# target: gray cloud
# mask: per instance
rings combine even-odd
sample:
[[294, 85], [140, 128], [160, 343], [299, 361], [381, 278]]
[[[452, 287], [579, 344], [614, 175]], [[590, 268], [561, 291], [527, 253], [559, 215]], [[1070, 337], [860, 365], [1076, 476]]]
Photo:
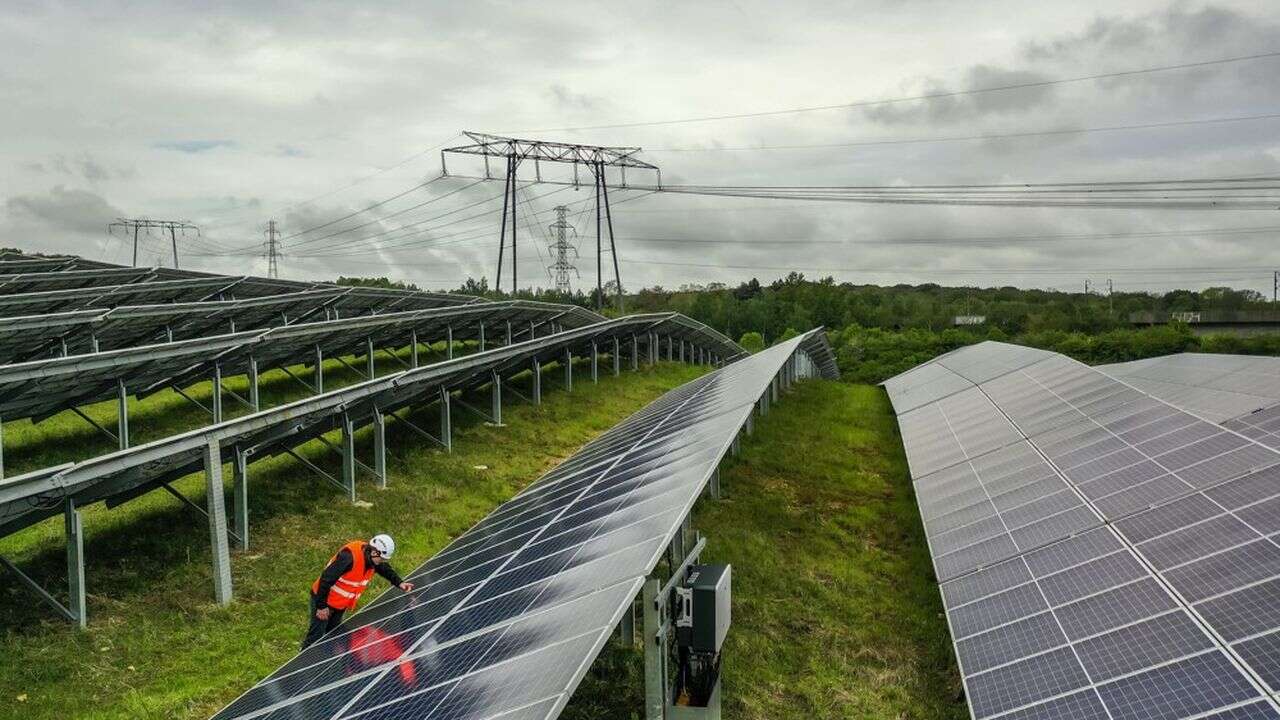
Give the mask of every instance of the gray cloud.
[[[620, 6], [606, 14], [584, 4], [383, 3], [371, 8], [321, 0], [307, 3], [227, 4], [214, 17], [185, 4], [142, 2], [87, 21], [72, 4], [0, 9], [0, 103], [0, 137], [13, 171], [0, 174], [0, 198], [8, 197], [0, 241], [21, 239], [52, 251], [95, 249], [103, 227], [82, 218], [119, 213], [111, 204], [199, 222], [211, 242], [247, 249], [242, 256], [192, 255], [192, 266], [221, 272], [265, 271], [260, 248], [267, 219], [277, 219], [287, 236], [394, 195], [440, 172], [435, 147], [463, 128], [495, 132], [725, 114], [1027, 82], [1273, 50], [1280, 6], [1255, 0], [1170, 5], [1168, 0], [1092, 1], [1038, 6], [1012, 0], [981, 3], [868, 3], [856, 9], [831, 0], [797, 0], [785, 23], [761, 0], [739, 0], [739, 12], [694, 3]], [[1131, 266], [1236, 264], [1260, 268], [1258, 286], [1268, 288], [1276, 259], [1263, 233], [1222, 235], [1212, 229], [1268, 225], [1262, 213], [1106, 211], [860, 206], [654, 195], [621, 189], [610, 179], [624, 281], [628, 287], [777, 277], [788, 267], [853, 281], [1080, 285], [1088, 270]], [[1280, 138], [1275, 121], [1127, 132], [809, 150], [648, 154], [668, 183], [790, 185], [910, 184], [1060, 181], [1280, 173]], [[1259, 61], [1195, 70], [884, 106], [866, 112], [828, 111], [720, 122], [539, 134], [547, 139], [651, 147], [732, 147], [991, 134], [1262, 113], [1280, 92], [1280, 61]], [[431, 287], [456, 286], [466, 275], [493, 277], [500, 201], [442, 215], [501, 192], [499, 181], [390, 217], [468, 181], [451, 178], [359, 217], [369, 227], [324, 241], [301, 242], [322, 232], [286, 240], [285, 277], [381, 274]], [[545, 278], [544, 226], [556, 202], [578, 203], [590, 186], [521, 203], [521, 284]], [[1187, 231], [1186, 237], [935, 245], [866, 243], [944, 237]], [[574, 203], [584, 285], [595, 285], [594, 216]], [[70, 202], [79, 190], [48, 190], [57, 183], [96, 195], [110, 210]], [[1000, 268], [1052, 268], [1061, 276], [1005, 274]], [[1192, 284], [1199, 278], [1152, 274], [1143, 282]], [[479, 174], [483, 164], [449, 160], [452, 173]], [[413, 232], [360, 238], [418, 222]], [[986, 276], [960, 273], [974, 266], [993, 269]], [[530, 188], [531, 199], [554, 189]]]
[[10, 218], [16, 221], [36, 224], [49, 230], [76, 233], [104, 233], [108, 224], [125, 213], [106, 201], [102, 196], [89, 191], [55, 186], [47, 194], [18, 196], [7, 198], [5, 206]]
[[937, 79], [926, 79], [919, 86], [907, 91], [917, 95], [944, 95], [926, 100], [873, 106], [862, 109], [862, 114], [868, 119], [884, 125], [909, 124], [942, 124], [991, 116], [1009, 116], [1052, 105], [1054, 86], [1027, 87], [980, 94], [945, 96], [950, 92], [1006, 87], [1048, 81], [1048, 76], [1040, 73], [1016, 70], [1007, 70], [986, 65], [978, 65], [968, 69], [963, 83], [955, 88]]
[[158, 149], [171, 150], [184, 153], [201, 153], [220, 148], [234, 147], [235, 143], [231, 140], [219, 139], [192, 139], [186, 140], [171, 141], [154, 143], [153, 147]]

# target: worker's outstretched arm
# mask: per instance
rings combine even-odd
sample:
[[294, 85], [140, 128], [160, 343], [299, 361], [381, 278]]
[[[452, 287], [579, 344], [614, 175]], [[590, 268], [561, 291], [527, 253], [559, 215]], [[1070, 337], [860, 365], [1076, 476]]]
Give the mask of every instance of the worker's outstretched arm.
[[376, 572], [387, 580], [393, 585], [400, 588], [403, 592], [411, 592], [414, 587], [413, 583], [409, 583], [402, 580], [398, 573], [385, 561], [376, 566]]

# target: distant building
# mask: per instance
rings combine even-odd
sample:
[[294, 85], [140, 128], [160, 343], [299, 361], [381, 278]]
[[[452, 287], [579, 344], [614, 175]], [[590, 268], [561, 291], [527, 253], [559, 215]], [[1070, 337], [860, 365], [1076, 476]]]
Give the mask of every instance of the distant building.
[[958, 326], [967, 326], [980, 325], [986, 322], [986, 315], [960, 315], [953, 318], [953, 325]]
[[1169, 313], [1141, 312], [1131, 313], [1129, 317], [1130, 324], [1137, 326], [1163, 325], [1174, 322], [1187, 324], [1195, 335], [1220, 334], [1247, 335], [1280, 332], [1280, 311], [1264, 310], [1239, 311], [1219, 310], [1186, 311]]

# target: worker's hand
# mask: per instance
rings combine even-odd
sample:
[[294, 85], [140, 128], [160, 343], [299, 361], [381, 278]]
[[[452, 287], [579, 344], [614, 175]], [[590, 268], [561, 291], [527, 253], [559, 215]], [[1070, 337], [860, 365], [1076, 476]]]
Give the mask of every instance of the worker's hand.
[[407, 593], [412, 592], [415, 586], [413, 583], [407, 581], [402, 583], [398, 586], [403, 592]]
[[319, 620], [324, 621], [328, 621], [330, 614], [330, 608], [326, 606], [317, 610], [315, 616]]

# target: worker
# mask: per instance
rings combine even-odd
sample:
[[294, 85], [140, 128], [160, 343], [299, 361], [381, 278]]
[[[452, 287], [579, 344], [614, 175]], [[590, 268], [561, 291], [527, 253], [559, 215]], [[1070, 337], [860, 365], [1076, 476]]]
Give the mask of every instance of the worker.
[[403, 580], [386, 561], [394, 554], [395, 544], [390, 535], [378, 534], [367, 542], [356, 540], [347, 543], [334, 554], [324, 570], [311, 587], [311, 615], [309, 628], [302, 644], [303, 650], [339, 625], [345, 612], [354, 609], [375, 571], [406, 594], [414, 589], [414, 584]]

